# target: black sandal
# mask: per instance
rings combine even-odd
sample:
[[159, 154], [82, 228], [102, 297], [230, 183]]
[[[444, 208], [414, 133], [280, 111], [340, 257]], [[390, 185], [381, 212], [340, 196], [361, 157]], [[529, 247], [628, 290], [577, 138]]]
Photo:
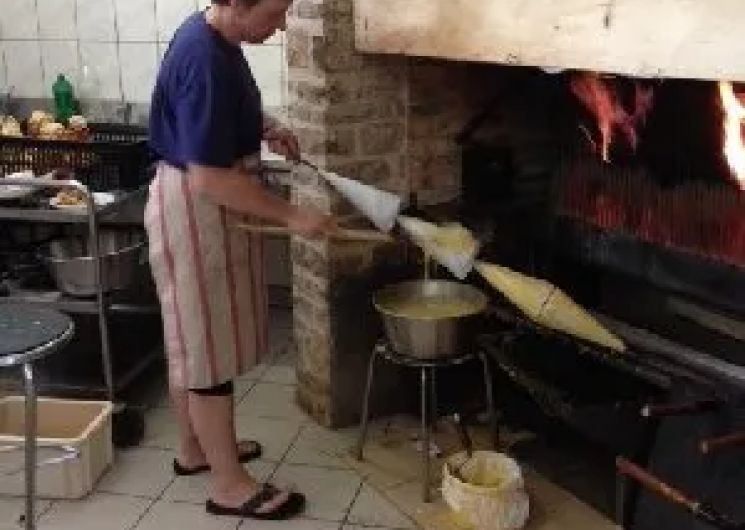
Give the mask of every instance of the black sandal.
[[272, 510], [265, 512], [257, 512], [262, 506], [275, 498], [283, 492], [271, 484], [262, 484], [260, 489], [252, 498], [248, 500], [241, 506], [237, 508], [232, 508], [219, 505], [210, 499], [206, 503], [206, 511], [211, 515], [240, 517], [245, 518], [251, 518], [261, 520], [284, 520], [292, 518], [302, 513], [305, 507], [305, 498], [302, 494], [294, 492], [290, 492], [286, 501]]
[[[177, 459], [173, 459], [173, 470], [175, 475], [180, 476], [191, 476], [207, 472], [211, 469], [208, 463], [192, 468], [188, 468], [180, 464]], [[255, 441], [249, 440], [248, 442], [251, 446], [251, 448], [240, 453], [239, 454], [239, 463], [247, 463], [261, 457], [263, 450], [261, 445]]]

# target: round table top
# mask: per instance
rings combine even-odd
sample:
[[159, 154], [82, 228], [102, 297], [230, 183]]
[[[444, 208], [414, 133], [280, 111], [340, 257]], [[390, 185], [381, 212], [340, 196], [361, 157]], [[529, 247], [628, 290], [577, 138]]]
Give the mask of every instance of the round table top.
[[[46, 345], [50, 345], [50, 349], [56, 345], [54, 341], [59, 341], [72, 333], [73, 323], [69, 317], [57, 311], [35, 306], [23, 304], [0, 304], [0, 364], [11, 357], [18, 357], [22, 363], [24, 354], [29, 354]], [[37, 354], [51, 353], [42, 351]]]

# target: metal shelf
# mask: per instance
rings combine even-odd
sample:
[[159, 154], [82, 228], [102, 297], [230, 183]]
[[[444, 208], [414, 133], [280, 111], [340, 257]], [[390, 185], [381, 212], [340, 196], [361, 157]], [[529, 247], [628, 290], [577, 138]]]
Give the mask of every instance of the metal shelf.
[[[0, 219], [25, 222], [75, 224], [87, 224], [89, 220], [88, 212], [84, 209], [76, 211], [56, 209], [46, 206], [38, 208], [30, 207], [14, 207], [0, 206]], [[96, 215], [100, 222], [115, 222], [121, 219], [123, 210], [128, 207], [133, 205], [138, 198], [143, 198], [146, 193], [146, 187], [141, 187], [135, 190], [117, 194], [113, 203], [105, 206], [96, 208]]]
[[[99, 226], [103, 223], [115, 223], [142, 224], [142, 219], [126, 210], [137, 205], [135, 201], [138, 197], [144, 197], [146, 190], [145, 186], [133, 191], [117, 193], [113, 203], [103, 207], [96, 207], [93, 195], [88, 188], [75, 181], [62, 181], [36, 178], [18, 179], [0, 179], [0, 186], [28, 186], [36, 190], [55, 191], [71, 189], [82, 193], [85, 199], [85, 207], [77, 211], [51, 209], [43, 202], [38, 202], [39, 208], [16, 208], [0, 207], [0, 219], [23, 222], [54, 224], [58, 223], [87, 225], [96, 282], [96, 296], [91, 299], [75, 299], [54, 291], [38, 292], [12, 288], [9, 296], [1, 298], [0, 303], [13, 301], [37, 304], [71, 313], [96, 315], [100, 345], [99, 352], [103, 369], [101, 375], [106, 398], [114, 403], [121, 390], [149, 365], [157, 356], [149, 355], [129, 366], [121, 374], [114, 363], [110, 333], [110, 314], [114, 312], [141, 314], [158, 314], [158, 311], [132, 304], [116, 304], [116, 294], [105, 293], [102, 280], [101, 254], [99, 250]], [[67, 389], [74, 387], [79, 390], [95, 391], [101, 391], [100, 382], [87, 381], [80, 385], [71, 385], [67, 382], [57, 381], [54, 383]]]
[[[61, 311], [76, 314], [98, 314], [98, 304], [95, 298], [77, 298], [66, 295], [58, 291], [40, 291], [13, 289], [8, 296], [0, 297], [0, 304], [9, 303], [22, 303], [46, 306]], [[144, 315], [160, 315], [160, 310], [157, 305], [145, 305], [116, 302], [117, 292], [109, 295], [106, 302], [107, 310], [113, 313]]]

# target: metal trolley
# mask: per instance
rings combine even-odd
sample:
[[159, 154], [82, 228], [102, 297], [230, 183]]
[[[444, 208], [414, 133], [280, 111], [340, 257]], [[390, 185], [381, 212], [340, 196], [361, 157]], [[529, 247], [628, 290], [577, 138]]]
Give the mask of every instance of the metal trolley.
[[87, 225], [90, 253], [93, 260], [93, 269], [96, 294], [94, 299], [80, 299], [66, 296], [59, 292], [42, 293], [21, 291], [0, 298], [0, 303], [14, 303], [37, 304], [72, 314], [96, 314], [97, 318], [104, 386], [76, 386], [54, 385], [55, 389], [68, 392], [90, 392], [101, 393], [115, 405], [115, 412], [122, 420], [115, 423], [115, 440], [118, 422], [125, 431], [141, 432], [144, 424], [143, 412], [117, 402], [119, 389], [126, 386], [162, 355], [158, 347], [146, 354], [116, 380], [112, 352], [110, 329], [110, 316], [113, 312], [142, 315], [160, 315], [157, 303], [151, 305], [116, 303], [106, 293], [104, 284], [102, 260], [99, 238], [99, 227], [102, 220], [113, 220], [127, 207], [145, 196], [146, 190], [145, 186], [119, 194], [113, 203], [96, 208], [93, 193], [85, 186], [76, 181], [39, 178], [0, 178], [0, 186], [28, 186], [37, 190], [75, 190], [85, 196], [86, 212], [16, 207], [0, 207], [0, 219], [27, 223], [58, 224], [62, 223]]

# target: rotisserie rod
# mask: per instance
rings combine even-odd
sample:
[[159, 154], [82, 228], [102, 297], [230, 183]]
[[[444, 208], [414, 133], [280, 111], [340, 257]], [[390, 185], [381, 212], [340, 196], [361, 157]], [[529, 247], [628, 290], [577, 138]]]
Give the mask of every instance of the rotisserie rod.
[[721, 530], [745, 530], [745, 523], [739, 523], [718, 511], [710, 505], [694, 499], [677, 489], [667, 484], [641, 467], [622, 457], [618, 457], [616, 462], [618, 473], [634, 480], [648, 490], [662, 498], [684, 508], [699, 520], [706, 522]]

